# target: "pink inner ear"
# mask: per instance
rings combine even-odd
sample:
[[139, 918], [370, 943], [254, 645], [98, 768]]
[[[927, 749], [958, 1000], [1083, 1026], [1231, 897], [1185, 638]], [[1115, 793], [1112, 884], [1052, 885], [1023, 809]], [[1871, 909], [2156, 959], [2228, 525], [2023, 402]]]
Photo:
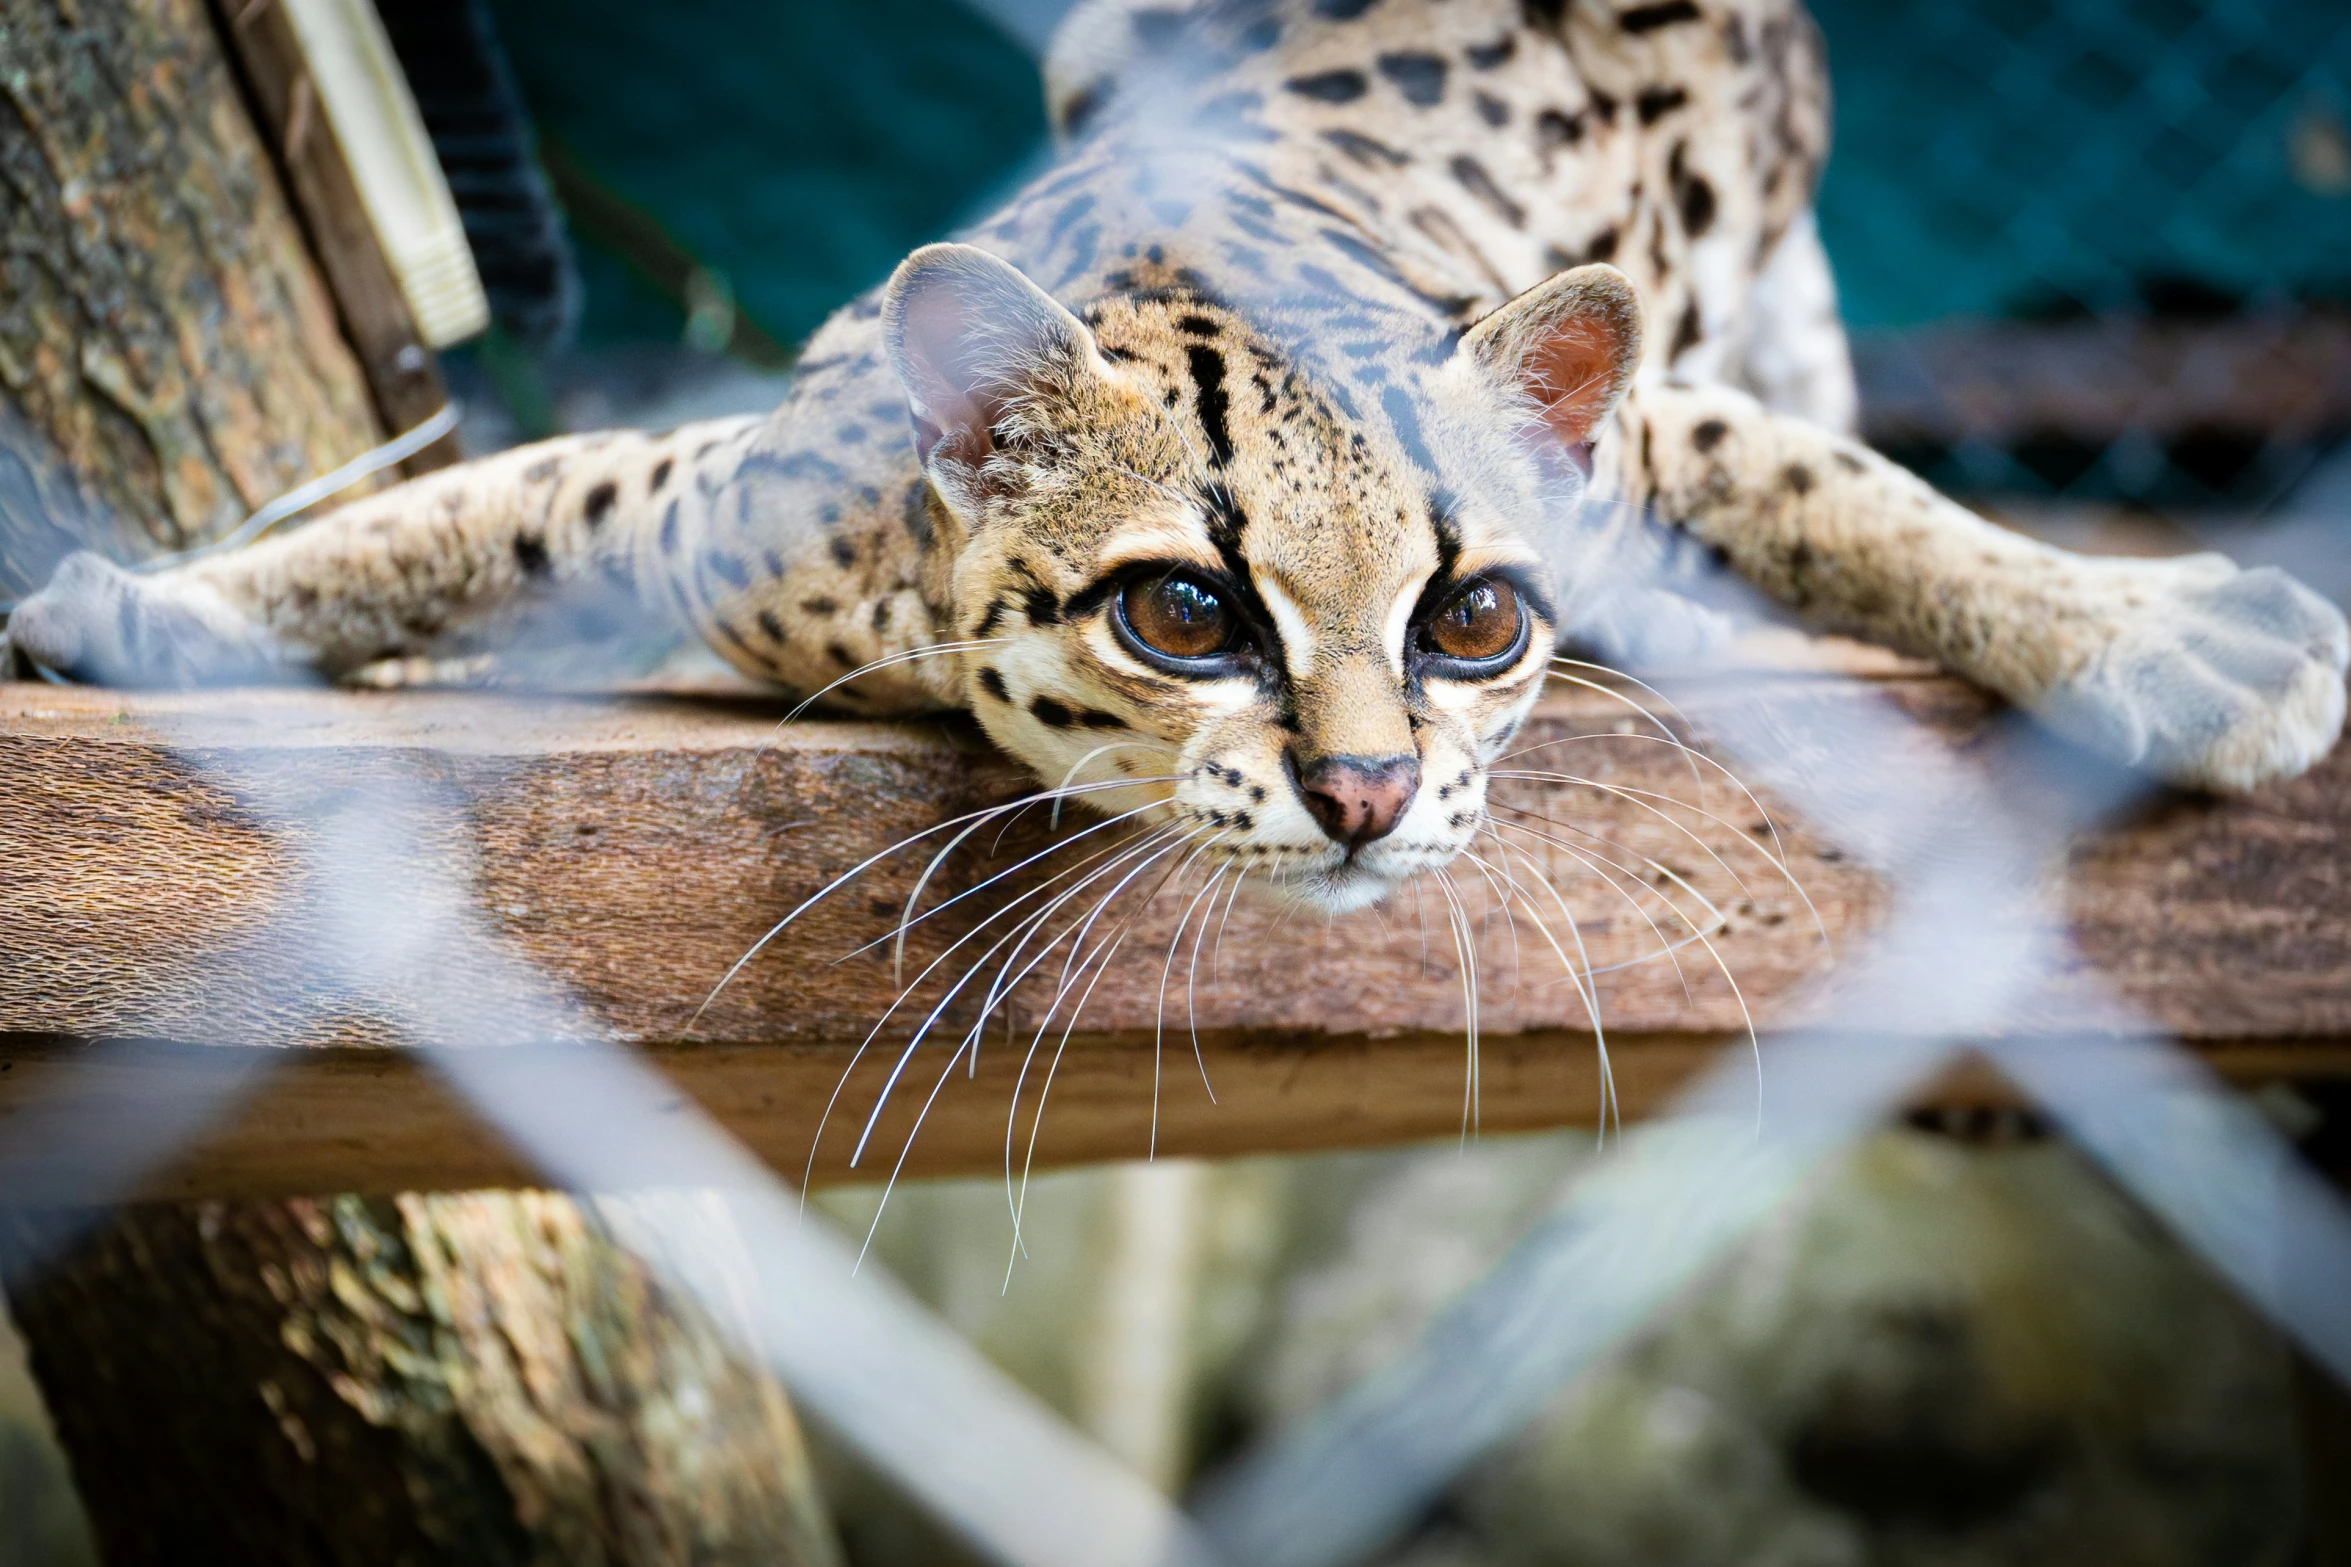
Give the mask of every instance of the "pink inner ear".
[[965, 302], [953, 287], [927, 288], [908, 301], [903, 328], [904, 351], [917, 380], [918, 440], [924, 457], [943, 434], [954, 432], [959, 446], [977, 447], [956, 454], [969, 462], [982, 459], [992, 447], [991, 429], [1001, 410], [1001, 398], [989, 400], [976, 384], [965, 334]]
[[1542, 417], [1563, 443], [1572, 446], [1589, 441], [1596, 425], [1610, 407], [1620, 370], [1621, 347], [1607, 321], [1591, 317], [1570, 317], [1561, 321], [1527, 356], [1524, 362], [1526, 388], [1542, 408]]

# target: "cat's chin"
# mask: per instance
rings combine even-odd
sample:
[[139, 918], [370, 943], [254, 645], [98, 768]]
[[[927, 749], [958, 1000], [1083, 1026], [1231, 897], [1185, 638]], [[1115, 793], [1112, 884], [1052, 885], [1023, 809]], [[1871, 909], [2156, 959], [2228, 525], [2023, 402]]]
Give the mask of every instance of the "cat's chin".
[[1342, 864], [1293, 883], [1285, 889], [1296, 900], [1333, 915], [1349, 913], [1376, 905], [1400, 888], [1409, 877], [1383, 873], [1355, 864]]

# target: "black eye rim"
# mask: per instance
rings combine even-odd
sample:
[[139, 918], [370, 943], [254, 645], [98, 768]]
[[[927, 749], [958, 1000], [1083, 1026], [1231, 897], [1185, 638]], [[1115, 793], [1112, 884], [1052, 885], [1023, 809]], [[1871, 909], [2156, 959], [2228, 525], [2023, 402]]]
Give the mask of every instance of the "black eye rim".
[[[1207, 680], [1239, 678], [1247, 674], [1246, 664], [1255, 644], [1251, 623], [1242, 608], [1242, 596], [1219, 575], [1182, 562], [1145, 563], [1121, 573], [1106, 585], [1108, 615], [1115, 636], [1128, 652], [1156, 670], [1186, 679]], [[1125, 598], [1134, 588], [1170, 578], [1185, 578], [1217, 597], [1232, 617], [1233, 631], [1226, 647], [1210, 654], [1189, 657], [1167, 653], [1149, 644], [1130, 623]]]
[[[1457, 680], [1489, 680], [1514, 668], [1527, 652], [1537, 615], [1545, 613], [1542, 602], [1514, 570], [1491, 569], [1460, 579], [1439, 595], [1432, 595], [1435, 606], [1413, 618], [1410, 636], [1414, 668], [1427, 677]], [[1440, 651], [1428, 639], [1429, 626], [1459, 599], [1480, 586], [1498, 583], [1510, 588], [1518, 613], [1518, 622], [1512, 641], [1503, 651], [1484, 659], [1463, 659]]]

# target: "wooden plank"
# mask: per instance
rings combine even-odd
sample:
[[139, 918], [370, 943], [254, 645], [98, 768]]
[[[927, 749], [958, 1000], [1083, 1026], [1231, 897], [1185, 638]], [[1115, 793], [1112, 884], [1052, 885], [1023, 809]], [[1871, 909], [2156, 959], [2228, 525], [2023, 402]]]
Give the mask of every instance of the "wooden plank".
[[[421, 334], [360, 194], [352, 169], [322, 108], [291, 19], [275, 0], [214, 0], [221, 25], [240, 64], [256, 116], [274, 142], [278, 162], [335, 298], [384, 423], [393, 433], [406, 432], [438, 412], [448, 398], [436, 360]], [[459, 461], [462, 455], [454, 433], [442, 437], [407, 460], [402, 471], [412, 477]]]
[[[362, 1000], [322, 991], [308, 947], [321, 871], [303, 858], [303, 806], [389, 783], [429, 792], [422, 851], [465, 867], [486, 927], [784, 1171], [807, 1165], [820, 1111], [895, 991], [885, 938], [922, 871], [922, 856], [889, 859], [816, 909], [697, 1015], [717, 979], [785, 911], [890, 842], [1019, 790], [1016, 773], [960, 726], [803, 723], [778, 731], [775, 708], [719, 699], [570, 700], [459, 693], [259, 692], [191, 696], [0, 686], [0, 866], [0, 1140], [16, 1181], [75, 1182], [74, 1149], [99, 1146], [156, 1084], [264, 1064], [242, 1111], [140, 1187], [154, 1196], [498, 1184], [524, 1174]], [[1204, 942], [1195, 980], [1188, 934], [1168, 961], [1195, 879], [1152, 898], [1087, 1005], [1054, 1078], [1039, 1163], [1139, 1155], [1149, 1143], [1156, 1058], [1160, 1151], [1209, 1154], [1378, 1143], [1456, 1132], [1464, 1109], [1463, 977], [1437, 900], [1327, 922], [1243, 898]], [[2079, 846], [2067, 871], [2084, 979], [2107, 982], [2238, 1080], [2351, 1075], [2351, 752], [2301, 780], [2226, 804], [2168, 796]], [[1699, 812], [1655, 803], [1695, 799], [1690, 765], [1606, 695], [1583, 691], [1547, 700], [1526, 737], [1586, 785], [1512, 785], [1511, 804], [1574, 826], [1566, 843], [1683, 879], [1727, 916], [1710, 939], [1760, 1021], [1781, 1015], [1883, 908], [1869, 874], [1778, 810], [1788, 864], [1826, 924], [1829, 948], [1760, 849], [1755, 811], [1717, 781]], [[1579, 921], [1600, 976], [1603, 1018], [1628, 1115], [1655, 1105], [1736, 1035], [1739, 1000], [1696, 943], [1663, 961], [1649, 919], [1559, 849], [1521, 838]], [[1599, 1106], [1591, 1021], [1523, 908], [1505, 919], [1467, 868], [1456, 873], [1478, 954], [1483, 1127], [1498, 1131], [1590, 1121]], [[1001, 1171], [1016, 1079], [1050, 989], [1022, 992], [928, 1114], [908, 1172]], [[1867, 685], [1794, 674], [1781, 687], [1803, 701], [1892, 700], [1955, 743], [1981, 732], [1993, 709], [1958, 683], [1897, 673]], [[836, 1179], [904, 1032], [893, 1025], [854, 1069], [815, 1159], [817, 1179]], [[894, 1156], [948, 1051], [927, 1053], [880, 1122], [867, 1164]], [[957, 855], [925, 892], [931, 907], [1044, 841], [1024, 822], [997, 854]], [[912, 929], [909, 975], [970, 929], [993, 892]], [[1025, 1147], [1039, 1079], [1033, 1069], [1013, 1124]], [[1193, 1061], [1187, 1017], [1196, 1018], [1213, 1105]], [[553, 1084], [567, 1043], [512, 1042], [545, 1053]], [[486, 981], [451, 971], [451, 996]]]

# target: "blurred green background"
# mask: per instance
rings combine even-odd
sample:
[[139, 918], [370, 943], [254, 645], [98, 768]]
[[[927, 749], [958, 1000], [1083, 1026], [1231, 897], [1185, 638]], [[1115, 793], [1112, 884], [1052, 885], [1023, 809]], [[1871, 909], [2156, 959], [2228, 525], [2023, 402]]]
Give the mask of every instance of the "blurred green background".
[[[1855, 327], [1899, 327], [1955, 316], [2042, 315], [2135, 306], [2351, 298], [2351, 6], [2315, 0], [1814, 0], [1830, 49], [1837, 99], [1837, 144], [1820, 203], [1823, 227]], [[1035, 62], [1024, 46], [963, 0], [860, 0], [856, 5], [685, 0], [654, 8], [610, 0], [490, 0], [527, 102], [555, 155], [657, 224], [684, 252], [731, 284], [737, 308], [771, 338], [792, 344], [912, 248], [975, 213], [1044, 155], [1045, 134]], [[611, 250], [581, 235], [586, 344], [678, 338], [685, 314]]]

